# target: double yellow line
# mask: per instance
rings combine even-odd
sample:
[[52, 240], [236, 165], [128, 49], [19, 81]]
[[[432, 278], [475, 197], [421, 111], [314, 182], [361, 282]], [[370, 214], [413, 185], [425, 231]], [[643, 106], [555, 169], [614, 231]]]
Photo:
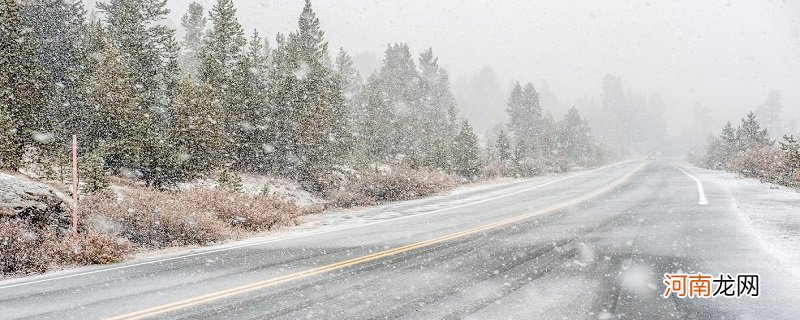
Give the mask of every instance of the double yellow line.
[[183, 300], [109, 318], [114, 320], [123, 319], [140, 319], [178, 310], [237, 295], [324, 273], [372, 261], [451, 240], [464, 237], [511, 224], [536, 216], [568, 207], [582, 202], [602, 194], [626, 181], [636, 172], [647, 164], [643, 163], [632, 171], [602, 188], [576, 198], [539, 210], [470, 229], [411, 244], [323, 266], [278, 277], [268, 279], [237, 287], [207, 294]]

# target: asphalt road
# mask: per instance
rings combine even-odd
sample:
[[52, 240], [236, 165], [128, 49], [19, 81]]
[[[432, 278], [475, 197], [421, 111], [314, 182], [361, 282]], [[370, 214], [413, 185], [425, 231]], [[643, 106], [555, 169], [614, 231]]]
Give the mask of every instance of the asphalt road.
[[[396, 216], [338, 230], [301, 232], [285, 239], [206, 249], [108, 266], [89, 267], [35, 277], [0, 282], [0, 318], [63, 319], [119, 318], [254, 319], [464, 318], [485, 319], [597, 319], [624, 318], [647, 319], [796, 319], [800, 313], [800, 282], [779, 262], [736, 211], [731, 195], [712, 183], [699, 181], [703, 188], [686, 172], [666, 161], [630, 161], [599, 169], [508, 184], [481, 191], [396, 204], [374, 210], [394, 210]], [[694, 299], [664, 298], [663, 274], [678, 273], [759, 273], [760, 297]]]

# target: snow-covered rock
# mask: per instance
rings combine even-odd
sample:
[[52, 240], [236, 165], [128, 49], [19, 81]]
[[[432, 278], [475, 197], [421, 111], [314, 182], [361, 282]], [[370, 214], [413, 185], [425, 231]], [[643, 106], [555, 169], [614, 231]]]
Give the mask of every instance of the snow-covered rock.
[[50, 187], [44, 184], [32, 180], [24, 176], [0, 172], [0, 221], [10, 219], [22, 219], [27, 220], [36, 225], [42, 226], [46, 225], [57, 226], [65, 226], [69, 224], [69, 205]]

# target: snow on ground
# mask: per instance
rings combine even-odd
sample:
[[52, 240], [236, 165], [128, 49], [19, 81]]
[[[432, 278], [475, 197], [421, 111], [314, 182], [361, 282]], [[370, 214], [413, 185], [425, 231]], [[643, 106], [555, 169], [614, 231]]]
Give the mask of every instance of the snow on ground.
[[782, 262], [791, 268], [796, 275], [800, 275], [800, 194], [794, 189], [769, 183], [763, 183], [756, 179], [742, 178], [735, 173], [723, 172], [691, 167], [701, 181], [716, 184], [727, 190], [734, 200], [735, 209], [739, 212], [752, 227], [764, 245]]
[[[288, 199], [293, 200], [301, 206], [320, 205], [328, 202], [301, 188], [300, 184], [291, 180], [264, 175], [248, 174], [237, 174], [241, 178], [242, 186], [242, 192], [250, 194], [257, 194], [265, 191], [271, 194], [278, 194]], [[180, 190], [186, 190], [198, 187], [205, 187], [214, 188], [219, 185], [214, 179], [199, 179], [191, 182], [178, 183], [176, 187]]]
[[326, 203], [327, 201], [318, 197], [311, 193], [302, 189], [299, 183], [290, 180], [263, 175], [244, 174], [240, 174], [242, 181], [242, 191], [246, 193], [255, 194], [263, 192], [265, 190], [271, 194], [279, 194], [287, 198], [292, 199], [302, 206], [322, 204]]

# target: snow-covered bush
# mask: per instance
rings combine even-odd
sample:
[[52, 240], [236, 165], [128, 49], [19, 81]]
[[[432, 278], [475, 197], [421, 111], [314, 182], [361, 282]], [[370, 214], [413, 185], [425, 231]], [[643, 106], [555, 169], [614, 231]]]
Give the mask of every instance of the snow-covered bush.
[[733, 165], [734, 170], [738, 173], [746, 177], [750, 177], [764, 179], [771, 179], [775, 177], [782, 165], [782, 156], [779, 150], [770, 146], [750, 149], [741, 152], [735, 159]]

